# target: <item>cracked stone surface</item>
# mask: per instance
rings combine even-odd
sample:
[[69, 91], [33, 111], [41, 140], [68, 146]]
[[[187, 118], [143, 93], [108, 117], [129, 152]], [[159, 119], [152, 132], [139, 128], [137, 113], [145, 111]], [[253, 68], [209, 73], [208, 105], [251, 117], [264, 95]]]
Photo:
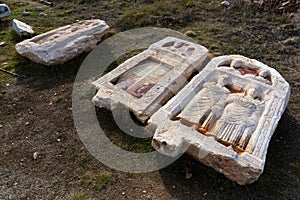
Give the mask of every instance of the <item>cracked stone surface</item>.
[[115, 69], [102, 77], [93, 83], [98, 91], [92, 101], [97, 106], [111, 110], [119, 105], [123, 105], [130, 109], [141, 122], [146, 122], [148, 118], [170, 99], [186, 82], [194, 72], [201, 69], [208, 56], [208, 50], [203, 46], [176, 38], [172, 37], [168, 37], [151, 45], [148, 49], [124, 62]]
[[37, 63], [43, 64], [48, 66], [62, 64], [68, 61], [85, 52], [88, 52], [96, 47], [97, 43], [101, 40], [105, 33], [109, 30], [109, 27], [104, 21], [97, 19], [93, 20], [85, 20], [77, 22], [71, 25], [67, 25], [51, 31], [42, 34], [16, 44], [16, 49], [19, 54], [28, 58]]
[[171, 156], [176, 156], [186, 152], [202, 163], [212, 167], [230, 179], [242, 185], [251, 183], [258, 179], [263, 172], [266, 159], [268, 145], [279, 120], [285, 109], [289, 99], [290, 93], [290, 86], [276, 70], [256, 60], [247, 58], [239, 55], [230, 55], [213, 58], [200, 73], [193, 78], [184, 88], [165, 105], [156, 112], [148, 121], [149, 126], [155, 133], [152, 142], [153, 147], [161, 153]]

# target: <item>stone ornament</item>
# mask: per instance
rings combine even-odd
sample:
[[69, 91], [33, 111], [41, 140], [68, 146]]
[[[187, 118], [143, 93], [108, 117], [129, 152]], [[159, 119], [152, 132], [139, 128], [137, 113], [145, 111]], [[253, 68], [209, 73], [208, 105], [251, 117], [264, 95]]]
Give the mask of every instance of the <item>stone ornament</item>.
[[0, 4], [0, 19], [3, 18], [10, 16], [11, 12], [11, 11], [7, 4]]
[[85, 20], [77, 22], [71, 25], [67, 25], [59, 28], [34, 37], [16, 44], [15, 48], [19, 54], [28, 58], [37, 63], [49, 66], [54, 65], [62, 64], [68, 61], [85, 52], [87, 52], [95, 48], [97, 44], [107, 32], [109, 29], [109, 27], [104, 21], [97, 19], [93, 20]]
[[16, 19], [13, 19], [12, 25], [12, 29], [21, 37], [29, 37], [34, 34], [34, 31], [33, 31], [31, 26], [27, 25], [27, 24]]
[[93, 83], [98, 91], [92, 101], [97, 106], [111, 110], [120, 105], [124, 105], [131, 110], [140, 122], [146, 122], [148, 118], [163, 105], [183, 86], [193, 73], [201, 68], [208, 55], [208, 50], [204, 47], [200, 45], [172, 37], [168, 37], [152, 45], [146, 50], [139, 54], [129, 59], [125, 62], [109, 73], [105, 75]]
[[199, 161], [213, 168], [223, 174], [230, 179], [242, 185], [254, 182], [263, 172], [266, 159], [267, 149], [271, 138], [280, 118], [284, 111], [288, 102], [290, 94], [290, 86], [276, 70], [256, 60], [247, 58], [239, 55], [230, 55], [213, 58], [201, 72], [193, 78], [189, 84], [187, 85], [165, 105], [156, 112], [148, 121], [149, 126], [155, 133], [152, 144], [155, 149], [164, 154], [175, 157], [185, 152], [185, 151]]

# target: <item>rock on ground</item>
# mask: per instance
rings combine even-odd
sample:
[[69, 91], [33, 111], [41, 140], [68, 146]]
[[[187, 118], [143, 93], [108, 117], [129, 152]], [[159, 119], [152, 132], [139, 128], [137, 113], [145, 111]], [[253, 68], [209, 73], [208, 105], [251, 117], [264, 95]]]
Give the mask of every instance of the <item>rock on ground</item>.
[[20, 37], [28, 37], [34, 34], [34, 31], [33, 31], [31, 26], [27, 25], [27, 24], [16, 19], [13, 19], [12, 28]]
[[20, 55], [24, 56], [37, 63], [43, 64], [48, 66], [62, 64], [70, 60], [84, 52], [87, 52], [91, 50], [96, 47], [97, 43], [101, 40], [104, 34], [108, 31], [109, 27], [104, 21], [97, 19], [93, 20], [86, 20], [77, 22], [71, 25], [67, 25], [59, 28], [34, 37], [30, 39], [22, 41], [15, 46], [17, 51]]
[[4, 4], [0, 4], [0, 19], [6, 17], [10, 16], [11, 12], [9, 7], [7, 6], [9, 5]]

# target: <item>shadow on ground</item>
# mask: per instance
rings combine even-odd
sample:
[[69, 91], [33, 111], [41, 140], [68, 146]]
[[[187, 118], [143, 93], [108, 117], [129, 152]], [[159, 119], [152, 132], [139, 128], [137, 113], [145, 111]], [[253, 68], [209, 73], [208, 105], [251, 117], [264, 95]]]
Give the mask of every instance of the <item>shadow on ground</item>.
[[[255, 183], [245, 186], [241, 186], [231, 181], [213, 169], [195, 161], [190, 156], [185, 155], [168, 167], [160, 170], [160, 173], [165, 186], [169, 193], [176, 199], [223, 199], [282, 199], [288, 195], [291, 199], [299, 199], [299, 179], [300, 174], [299, 165], [299, 154], [300, 150], [299, 145], [299, 135], [300, 123], [290, 114], [289, 110], [286, 110], [272, 138], [268, 151], [267, 159], [264, 172], [259, 179]], [[193, 175], [191, 179], [186, 179], [186, 170]], [[295, 177], [295, 173], [299, 175], [298, 177]]]
[[88, 54], [84, 54], [61, 65], [51, 66], [47, 66], [38, 64], [33, 62], [26, 58], [20, 57], [22, 56], [17, 55], [17, 59], [20, 61], [15, 67], [15, 73], [19, 76], [17, 82], [19, 84], [26, 83], [27, 87], [31, 88], [35, 90], [49, 89], [66, 83], [70, 83], [74, 82], [77, 73], [83, 61]]

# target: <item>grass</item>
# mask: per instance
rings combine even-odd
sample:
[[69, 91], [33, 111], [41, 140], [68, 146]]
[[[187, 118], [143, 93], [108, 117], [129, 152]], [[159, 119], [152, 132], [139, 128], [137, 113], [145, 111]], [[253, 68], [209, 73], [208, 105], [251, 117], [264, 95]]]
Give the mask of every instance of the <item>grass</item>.
[[72, 192], [67, 198], [66, 196], [66, 200], [87, 200], [89, 199], [87, 194], [83, 192], [78, 192], [79, 191], [75, 192]]
[[63, 101], [65, 99], [62, 97], [58, 97], [55, 99], [55, 103], [59, 103]]
[[102, 189], [107, 185], [111, 178], [111, 175], [109, 174], [103, 173], [99, 175], [100, 174], [94, 174], [91, 172], [87, 172], [86, 174], [81, 177], [80, 181], [80, 185], [87, 189], [92, 189], [96, 191], [100, 191]]

